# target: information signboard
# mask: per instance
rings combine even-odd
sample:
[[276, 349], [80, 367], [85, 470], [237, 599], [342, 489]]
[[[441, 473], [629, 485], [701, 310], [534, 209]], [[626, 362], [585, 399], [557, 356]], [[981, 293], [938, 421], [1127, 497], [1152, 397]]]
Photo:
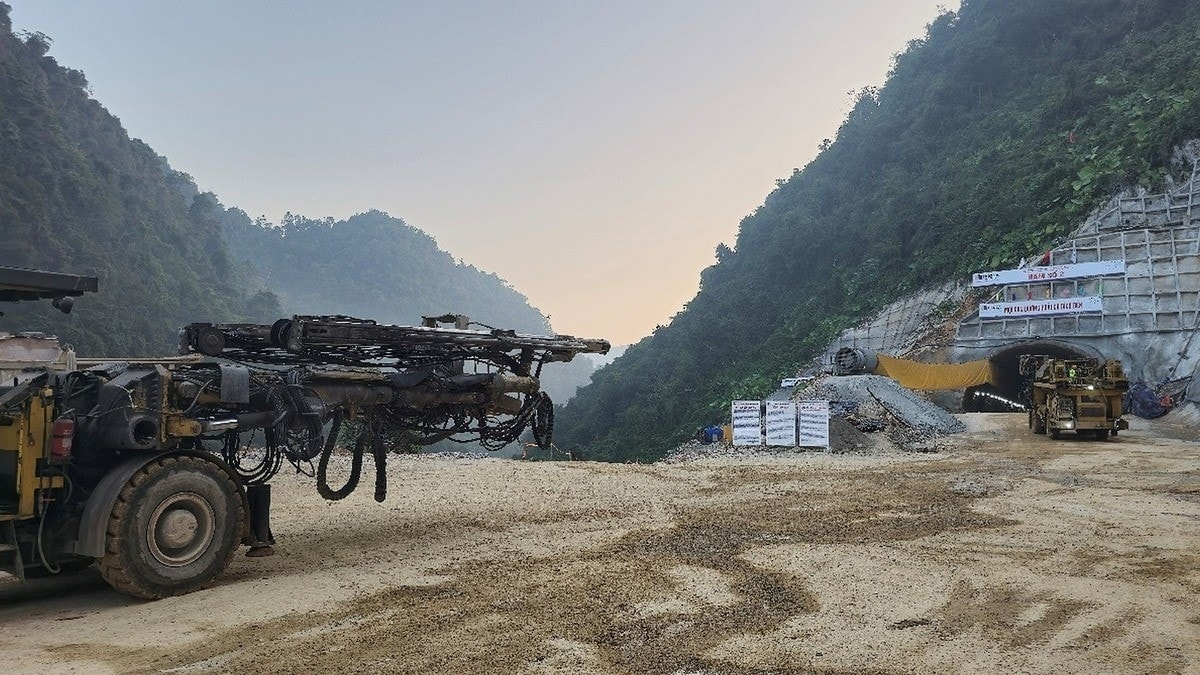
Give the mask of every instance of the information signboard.
[[732, 445], [762, 445], [761, 401], [756, 400], [752, 401], [738, 400], [732, 402], [732, 412], [731, 416], [732, 428]]
[[806, 447], [820, 447], [829, 448], [829, 402], [825, 400], [801, 400], [799, 404], [799, 445]]
[[765, 404], [766, 445], [793, 447], [797, 446], [797, 407], [793, 401], [773, 400], [767, 400]]
[[998, 318], [1097, 312], [1103, 312], [1102, 298], [1095, 296], [994, 303], [984, 303], [980, 305], [979, 314], [980, 318]]

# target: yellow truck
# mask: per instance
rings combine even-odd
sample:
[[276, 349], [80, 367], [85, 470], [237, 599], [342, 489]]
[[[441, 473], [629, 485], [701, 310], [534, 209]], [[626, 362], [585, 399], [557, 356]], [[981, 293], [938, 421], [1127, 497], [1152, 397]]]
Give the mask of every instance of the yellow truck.
[[1029, 426], [1036, 434], [1048, 434], [1057, 440], [1065, 430], [1073, 432], [1078, 436], [1104, 440], [1128, 427], [1128, 422], [1122, 418], [1122, 398], [1129, 385], [1120, 361], [1111, 358], [1102, 362], [1095, 358], [1062, 359], [1046, 355], [1024, 355], [1020, 361], [1020, 372], [1028, 381], [1029, 410], [1028, 415]]

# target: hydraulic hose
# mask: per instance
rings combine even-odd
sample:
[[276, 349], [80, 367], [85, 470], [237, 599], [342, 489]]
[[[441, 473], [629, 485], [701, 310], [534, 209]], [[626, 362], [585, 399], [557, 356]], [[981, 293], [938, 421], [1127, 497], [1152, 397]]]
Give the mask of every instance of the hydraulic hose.
[[537, 445], [543, 449], [548, 449], [552, 443], [554, 424], [554, 409], [552, 399], [544, 392], [540, 392], [533, 408], [533, 414], [530, 427]]
[[317, 469], [317, 490], [323, 498], [333, 501], [338, 501], [347, 497], [357, 488], [361, 475], [363, 460], [369, 446], [376, 468], [374, 500], [381, 503], [386, 499], [387, 485], [386, 462], [387, 451], [383, 436], [373, 423], [358, 438], [353, 449], [351, 471], [346, 483], [339, 489], [335, 490], [330, 487], [327, 477], [328, 464], [340, 430], [343, 413], [339, 410], [334, 413], [331, 428], [321, 453]]
[[376, 478], [374, 498], [377, 502], [381, 503], [385, 500], [387, 490], [386, 457], [387, 453], [382, 434], [375, 431], [373, 441], [373, 455], [376, 472]]
[[350, 495], [357, 486], [360, 476], [365, 445], [365, 437], [360, 437], [356, 443], [353, 451], [351, 473], [345, 485], [338, 490], [334, 490], [328, 485], [327, 474], [328, 464], [340, 430], [342, 419], [342, 413], [340, 409], [334, 412], [331, 429], [321, 453], [317, 469], [317, 489], [322, 498], [333, 501], [339, 501]]

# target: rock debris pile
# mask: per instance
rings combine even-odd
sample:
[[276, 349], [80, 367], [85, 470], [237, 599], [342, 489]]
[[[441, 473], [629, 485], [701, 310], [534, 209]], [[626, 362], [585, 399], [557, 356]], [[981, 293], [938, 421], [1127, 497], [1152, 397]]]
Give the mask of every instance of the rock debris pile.
[[844, 419], [861, 432], [885, 432], [891, 441], [903, 450], [934, 450], [933, 442], [937, 437], [965, 431], [965, 427], [961, 421], [935, 404], [920, 397], [890, 378], [876, 375], [830, 376], [815, 382], [803, 393], [804, 398], [830, 399], [831, 417]]

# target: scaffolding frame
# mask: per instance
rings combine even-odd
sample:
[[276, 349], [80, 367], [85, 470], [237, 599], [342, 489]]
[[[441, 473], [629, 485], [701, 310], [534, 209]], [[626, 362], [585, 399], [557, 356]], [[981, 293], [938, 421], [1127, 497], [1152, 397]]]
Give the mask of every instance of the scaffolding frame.
[[1049, 264], [1058, 265], [1108, 260], [1125, 260], [1125, 277], [1099, 277], [1052, 282], [1014, 284], [1000, 287], [993, 297], [1013, 300], [1092, 296], [1102, 297], [1102, 313], [980, 319], [978, 313], [958, 324], [955, 343], [965, 346], [973, 342], [1040, 337], [1101, 337], [1127, 334], [1193, 331], [1200, 327], [1200, 165], [1195, 166], [1188, 182], [1167, 193], [1115, 199], [1072, 234], [1071, 238], [1050, 252]]

